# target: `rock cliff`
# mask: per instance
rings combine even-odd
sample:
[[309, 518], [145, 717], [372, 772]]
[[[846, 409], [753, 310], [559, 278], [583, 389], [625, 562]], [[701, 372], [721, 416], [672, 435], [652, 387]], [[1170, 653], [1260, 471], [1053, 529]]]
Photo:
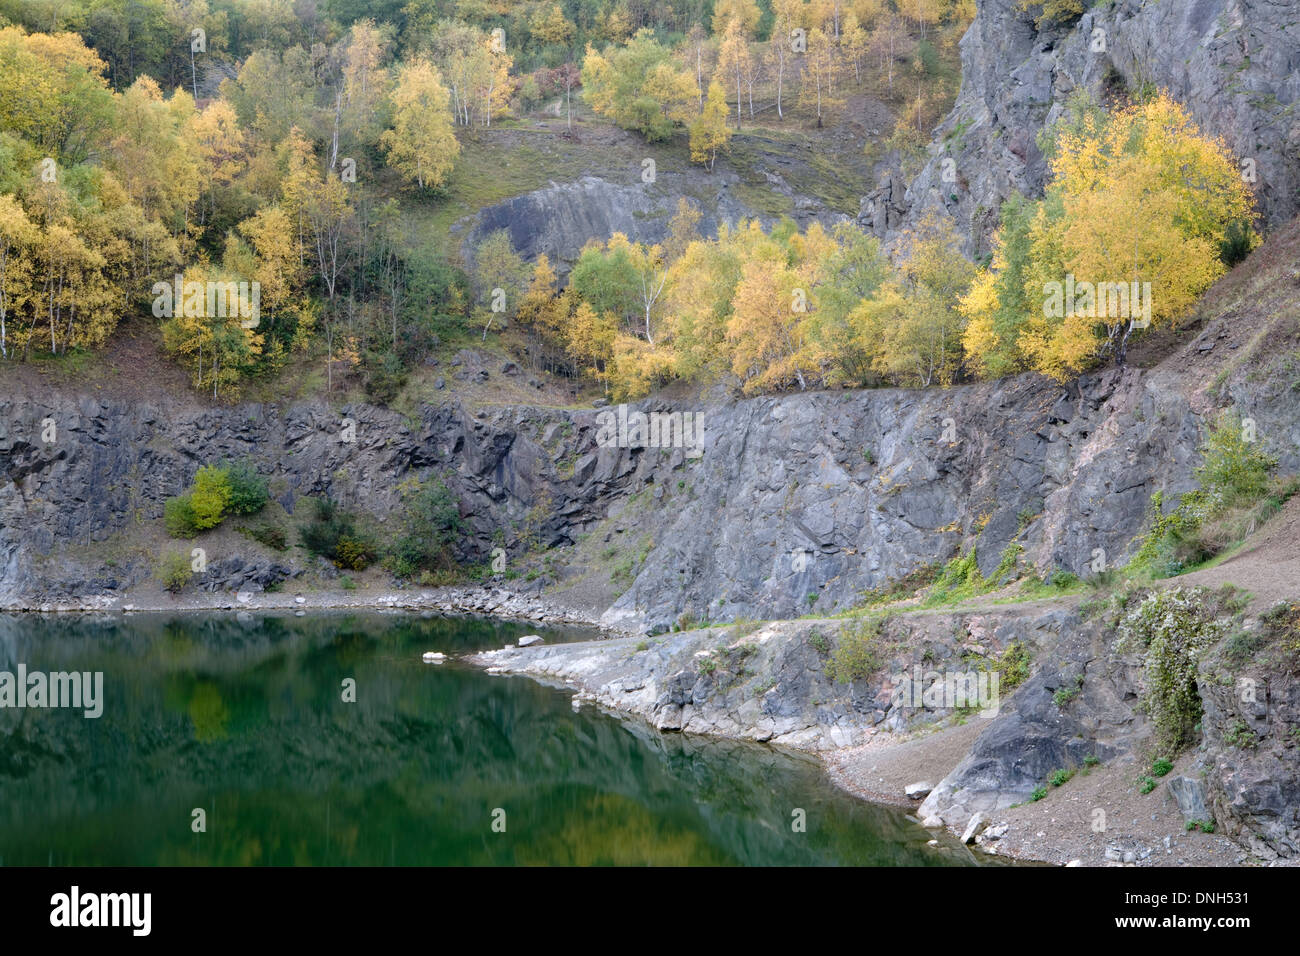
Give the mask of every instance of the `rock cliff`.
[[976, 18], [961, 42], [962, 84], [954, 109], [935, 131], [926, 165], [909, 185], [890, 178], [864, 202], [863, 217], [881, 236], [890, 236], [931, 209], [943, 210], [969, 238], [968, 253], [983, 254], [1001, 203], [1013, 191], [1039, 196], [1048, 171], [1036, 141], [1038, 133], [1059, 117], [1070, 94], [1083, 88], [1099, 94], [1115, 84], [1131, 90], [1163, 88], [1188, 109], [1201, 128], [1221, 137], [1245, 163], [1243, 174], [1251, 177], [1264, 219], [1273, 226], [1289, 220], [1300, 208], [1300, 167], [1295, 162], [1300, 136], [1296, 104], [1300, 97], [1300, 17], [1290, 0], [1111, 0], [1094, 4], [1073, 24], [1034, 26], [1035, 6], [1025, 10], [1019, 0], [979, 0]]

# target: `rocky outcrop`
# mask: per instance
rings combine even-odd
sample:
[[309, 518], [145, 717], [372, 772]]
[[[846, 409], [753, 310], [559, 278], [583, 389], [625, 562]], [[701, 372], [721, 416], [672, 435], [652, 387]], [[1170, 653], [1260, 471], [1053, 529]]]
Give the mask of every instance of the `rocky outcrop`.
[[1005, 699], [988, 675], [999, 670], [999, 657], [1016, 643], [1030, 655], [1054, 645], [1070, 615], [1057, 609], [1015, 609], [996, 614], [910, 616], [888, 622], [876, 640], [880, 661], [870, 673], [845, 675], [834, 668], [842, 641], [853, 640], [853, 624], [835, 620], [782, 621], [751, 628], [739, 627], [678, 632], [648, 639], [627, 638], [591, 643], [509, 648], [472, 655], [469, 660], [494, 672], [522, 674], [575, 689], [578, 703], [589, 702], [642, 717], [661, 731], [697, 733], [761, 741], [817, 752], [861, 745], [877, 734], [903, 733], [962, 714], [997, 725]]
[[1098, 94], [1116, 83], [1130, 89], [1163, 88], [1185, 106], [1202, 129], [1223, 139], [1235, 154], [1247, 162], [1263, 217], [1276, 226], [1300, 210], [1300, 167], [1293, 160], [1300, 145], [1300, 122], [1294, 105], [1300, 98], [1300, 23], [1290, 0], [1120, 0], [1096, 4], [1072, 24], [1034, 26], [1035, 5], [1026, 10], [1020, 0], [979, 0], [976, 18], [961, 42], [962, 86], [954, 109], [936, 130], [927, 164], [899, 199], [896, 184], [864, 206], [864, 220], [882, 235], [891, 235], [932, 208], [952, 217], [969, 240], [968, 253], [984, 254], [1000, 203], [1014, 191], [1040, 195], [1048, 169], [1036, 142], [1037, 134], [1061, 115], [1069, 95], [1083, 88]]
[[1271, 654], [1260, 649], [1248, 665], [1241, 669], [1222, 667], [1221, 660], [1202, 668], [1204, 678], [1198, 684], [1204, 708], [1204, 742], [1202, 762], [1208, 798], [1215, 822], [1250, 846], [1255, 854], [1265, 859], [1300, 857], [1300, 732], [1300, 681], [1295, 673], [1294, 652]]
[[1039, 667], [977, 739], [968, 756], [929, 794], [917, 813], [924, 819], [935, 819], [954, 827], [966, 824], [975, 813], [992, 813], [1026, 801], [1055, 771], [1079, 768], [1089, 756], [1104, 762], [1130, 751], [1146, 722], [1133, 708], [1138, 695], [1134, 672], [1111, 654], [1109, 631], [1096, 622], [1083, 622], [1074, 613], [1053, 633], [1054, 638]]
[[[733, 187], [741, 180], [735, 172], [720, 172], [715, 178], [704, 178], [696, 171], [685, 172], [658, 171], [653, 181], [623, 184], [590, 174], [570, 183], [555, 183], [487, 207], [455, 227], [465, 233], [459, 245], [463, 261], [472, 264], [478, 244], [493, 232], [505, 229], [516, 252], [528, 262], [545, 253], [560, 275], [566, 275], [586, 244], [592, 240], [603, 241], [619, 232], [633, 242], [658, 243], [666, 238], [680, 198], [688, 198], [701, 214], [696, 229], [703, 238], [715, 237], [721, 225], [733, 226], [742, 220], [756, 219], [769, 229], [776, 223], [775, 217], [756, 212], [734, 195]], [[827, 209], [818, 200], [796, 194], [777, 174], [768, 173], [771, 189], [793, 198], [793, 219], [803, 227], [816, 220], [827, 227], [848, 217]]]
[[[141, 522], [158, 522], [166, 499], [183, 491], [201, 464], [248, 457], [268, 476], [275, 500], [292, 514], [303, 496], [328, 496], [386, 523], [402, 512], [401, 482], [442, 477], [458, 499], [467, 532], [458, 545], [461, 559], [484, 560], [498, 543], [513, 557], [530, 548], [552, 551], [562, 580], [590, 569], [609, 578], [596, 553], [580, 559], [571, 546], [584, 539], [635, 542], [631, 575], [604, 615], [605, 624], [620, 630], [663, 631], [685, 616], [699, 620], [788, 617], [851, 606], [861, 593], [974, 548], [982, 571], [989, 575], [1014, 543], [1038, 569], [1064, 568], [1083, 575], [1123, 561], [1144, 523], [1152, 491], [1165, 490], [1167, 499], [1191, 487], [1202, 423], [1169, 363], [1148, 373], [1133, 369], [1092, 374], [1065, 388], [1034, 376], [948, 389], [804, 393], [686, 407], [702, 425], [701, 455], [684, 448], [602, 447], [596, 441], [601, 410], [425, 406], [418, 421], [369, 405], [210, 408], [179, 400], [151, 404], [66, 395], [0, 398], [0, 459], [6, 475], [0, 506], [0, 602], [13, 607], [69, 603], [89, 594], [114, 592], [144, 579], [151, 569], [126, 554], [109, 564], [96, 548]], [[1300, 394], [1265, 378], [1238, 386], [1237, 401], [1286, 472], [1300, 470]], [[667, 405], [644, 402], [631, 411], [667, 411]], [[42, 441], [46, 421], [55, 423], [54, 441]], [[210, 563], [233, 557], [228, 552], [208, 554]]]

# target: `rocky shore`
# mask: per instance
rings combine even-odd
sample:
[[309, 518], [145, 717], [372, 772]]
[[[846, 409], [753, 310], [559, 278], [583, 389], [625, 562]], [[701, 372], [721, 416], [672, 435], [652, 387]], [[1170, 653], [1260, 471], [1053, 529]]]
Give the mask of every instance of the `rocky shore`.
[[[1145, 793], [1139, 785], [1151, 761], [1151, 728], [1138, 707], [1137, 672], [1105, 646], [1104, 629], [1061, 601], [976, 611], [912, 612], [887, 622], [880, 636], [889, 658], [876, 672], [841, 682], [830, 676], [844, 622], [833, 619], [780, 621], [587, 643], [504, 648], [464, 658], [494, 674], [525, 676], [575, 691], [575, 706], [592, 705], [645, 720], [660, 730], [752, 740], [814, 753], [822, 759], [832, 780], [862, 798], [913, 808], [924, 826], [946, 829], [991, 854], [1059, 865], [1295, 865], [1289, 827], [1272, 816], [1276, 800], [1252, 783], [1214, 772], [1205, 748], [1182, 755], [1165, 778]], [[906, 686], [919, 667], [940, 680], [959, 668], [974, 673], [1019, 646], [1035, 660], [1031, 675], [990, 707], [948, 706], [940, 697], [919, 705]], [[1290, 761], [1273, 768], [1275, 788], [1287, 789]], [[1214, 736], [1224, 716], [1207, 712], [1207, 735]], [[1206, 833], [1198, 825], [1214, 818], [1219, 826]]]
[[301, 610], [354, 609], [427, 611], [452, 615], [473, 615], [542, 624], [595, 628], [613, 636], [622, 634], [577, 608], [538, 596], [500, 588], [458, 587], [367, 590], [324, 589], [296, 591], [261, 591], [217, 592], [189, 591], [177, 597], [159, 589], [137, 589], [123, 596], [93, 595], [40, 605], [7, 607], [7, 611], [50, 613], [102, 612], [107, 611], [135, 612]]

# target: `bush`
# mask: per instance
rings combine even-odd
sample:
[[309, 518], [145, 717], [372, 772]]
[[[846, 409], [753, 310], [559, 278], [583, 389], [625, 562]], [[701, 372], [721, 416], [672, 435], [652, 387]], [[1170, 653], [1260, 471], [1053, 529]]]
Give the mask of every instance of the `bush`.
[[1161, 777], [1165, 776], [1173, 770], [1173, 763], [1166, 758], [1162, 757], [1156, 759], [1152, 765], [1152, 773], [1154, 776]]
[[1143, 705], [1154, 722], [1161, 747], [1173, 756], [1192, 743], [1202, 714], [1202, 706], [1197, 684], [1198, 663], [1203, 653], [1226, 635], [1229, 624], [1217, 618], [1215, 606], [1203, 589], [1172, 588], [1153, 592], [1121, 619], [1115, 649], [1122, 654], [1138, 649], [1144, 652]]
[[1211, 496], [1214, 504], [1233, 504], [1243, 500], [1254, 501], [1261, 497], [1270, 489], [1272, 471], [1277, 466], [1277, 459], [1264, 453], [1253, 440], [1247, 440], [1242, 421], [1228, 412], [1224, 412], [1211, 428], [1201, 449], [1203, 464], [1194, 472], [1201, 485]]
[[190, 495], [186, 494], [166, 501], [164, 508], [164, 522], [167, 533], [173, 538], [194, 538], [200, 530], [197, 523]]
[[389, 568], [400, 577], [413, 577], [422, 571], [446, 571], [456, 566], [451, 549], [463, 529], [458, 502], [442, 480], [428, 483], [415, 482], [404, 487], [406, 508], [402, 532], [389, 550]]
[[266, 480], [258, 474], [255, 468], [248, 462], [238, 462], [224, 466], [223, 470], [227, 480], [229, 490], [227, 508], [228, 513], [239, 515], [253, 514], [261, 510], [269, 502], [269, 492]]
[[375, 555], [374, 547], [366, 537], [356, 529], [353, 518], [341, 510], [336, 503], [328, 499], [320, 499], [316, 501], [313, 520], [300, 530], [300, 539], [304, 548], [314, 555], [326, 557], [338, 568], [352, 570], [363, 570], [373, 562]]
[[400, 356], [390, 351], [380, 353], [374, 352], [367, 353], [363, 366], [365, 377], [363, 386], [368, 399], [373, 403], [387, 407], [396, 399], [407, 380], [407, 370]]
[[210, 529], [220, 524], [230, 500], [231, 487], [226, 472], [217, 465], [202, 466], [197, 472], [192, 489], [189, 495], [194, 518], [195, 527], [201, 530]]
[[1007, 646], [991, 668], [986, 665], [985, 669], [998, 673], [1001, 692], [1008, 693], [1016, 688], [1028, 678], [1030, 672], [1031, 658], [1029, 651], [1022, 642], [1014, 641]]
[[193, 484], [185, 493], [167, 501], [164, 507], [164, 522], [169, 535], [180, 538], [191, 538], [200, 532], [218, 526], [227, 513], [248, 514], [261, 510], [269, 499], [267, 484], [249, 463], [202, 466], [196, 473]]
[[180, 592], [191, 579], [192, 573], [190, 558], [183, 553], [177, 552], [164, 555], [159, 562], [155, 570], [155, 576], [165, 589], [174, 594]]
[[1049, 783], [1054, 787], [1061, 787], [1075, 775], [1075, 770], [1058, 769], [1051, 774], [1049, 778]]
[[868, 677], [879, 669], [884, 664], [884, 651], [880, 640], [883, 629], [883, 621], [877, 618], [863, 618], [842, 630], [836, 648], [826, 666], [826, 675], [838, 683], [846, 683]]
[[358, 571], [363, 570], [374, 560], [374, 553], [372, 548], [364, 541], [348, 535], [344, 535], [339, 538], [335, 548], [334, 561], [339, 567]]
[[1296, 482], [1278, 483], [1270, 477], [1278, 461], [1262, 451], [1255, 440], [1248, 440], [1242, 420], [1225, 411], [1211, 427], [1200, 448], [1202, 464], [1194, 473], [1201, 487], [1182, 496], [1177, 507], [1167, 515], [1163, 514], [1164, 496], [1158, 492], [1152, 497], [1153, 525], [1130, 565], [1130, 571], [1161, 577], [1176, 575], [1221, 553], [1241, 541], [1281, 507], [1297, 489]]

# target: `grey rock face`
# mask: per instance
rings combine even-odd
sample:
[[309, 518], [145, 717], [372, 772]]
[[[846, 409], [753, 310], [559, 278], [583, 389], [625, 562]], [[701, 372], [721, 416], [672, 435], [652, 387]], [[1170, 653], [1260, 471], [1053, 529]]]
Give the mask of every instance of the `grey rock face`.
[[863, 220], [879, 234], [891, 236], [932, 208], [946, 213], [969, 238], [967, 253], [983, 254], [1001, 202], [1015, 190], [1033, 196], [1041, 193], [1048, 169], [1035, 141], [1039, 131], [1059, 117], [1071, 92], [1085, 88], [1096, 93], [1117, 79], [1132, 90], [1148, 83], [1165, 90], [1186, 107], [1203, 131], [1222, 137], [1237, 156], [1251, 161], [1250, 171], [1265, 220], [1276, 225], [1292, 217], [1300, 206], [1300, 168], [1293, 160], [1300, 142], [1300, 122], [1294, 106], [1300, 97], [1300, 22], [1288, 0], [1122, 0], [1094, 6], [1072, 25], [1036, 29], [1031, 14], [1015, 0], [980, 0], [976, 18], [961, 42], [962, 86], [954, 109], [935, 132], [928, 163], [900, 198], [896, 184], [864, 203]]
[[[603, 241], [619, 232], [634, 242], [657, 243], [665, 239], [680, 197], [693, 197], [701, 216], [696, 228], [703, 237], [715, 237], [720, 225], [734, 225], [743, 219], [757, 219], [769, 228], [777, 221], [771, 216], [761, 215], [735, 197], [729, 187], [729, 177], [701, 180], [693, 173], [683, 174], [661, 170], [655, 183], [618, 184], [597, 176], [585, 176], [574, 182], [553, 184], [485, 208], [458, 226], [466, 231], [460, 249], [465, 262], [472, 262], [477, 245], [493, 231], [506, 230], [514, 248], [526, 261], [546, 254], [560, 276], [566, 275], [585, 245], [593, 239]], [[816, 220], [827, 227], [848, 217], [825, 208], [819, 201], [797, 196], [793, 218], [803, 227]]]
[[[947, 389], [803, 393], [676, 408], [699, 416], [702, 455], [685, 448], [603, 447], [596, 442], [599, 410], [500, 408], [467, 413], [454, 406], [425, 406], [416, 422], [372, 405], [210, 408], [184, 401], [143, 404], [75, 396], [0, 397], [0, 464], [7, 478], [0, 501], [0, 604], [31, 607], [120, 590], [144, 579], [153, 569], [140, 565], [107, 566], [85, 550], [137, 522], [160, 519], [164, 501], [184, 490], [201, 464], [249, 457], [268, 478], [275, 499], [292, 514], [302, 496], [328, 496], [386, 522], [401, 512], [400, 484], [409, 478], [444, 479], [458, 500], [466, 529], [458, 557], [483, 561], [501, 534], [509, 554], [524, 546], [521, 529], [532, 523], [532, 546], [561, 549], [596, 531], [636, 543], [632, 582], [605, 612], [605, 623], [618, 630], [663, 631], [686, 614], [701, 620], [786, 617], [851, 606], [861, 592], [975, 548], [982, 573], [990, 574], [1014, 540], [1032, 565], [1090, 574], [1100, 553], [1109, 566], [1120, 563], [1144, 524], [1151, 492], [1163, 490], [1169, 503], [1191, 487], [1202, 421], [1188, 403], [1176, 373], [1162, 366], [1150, 372], [1110, 370], [1063, 388], [1035, 376]], [[1300, 392], [1267, 381], [1235, 388], [1234, 397], [1286, 472], [1300, 471]], [[39, 438], [46, 417], [58, 423], [58, 441], [48, 445]], [[342, 441], [343, 418], [355, 421], [356, 441]], [[645, 402], [631, 410], [669, 412], [663, 403]]]
[[1168, 791], [1177, 804], [1183, 815], [1185, 821], [1209, 821], [1212, 817], [1206, 805], [1204, 788], [1200, 780], [1185, 776], [1178, 776], [1168, 779]]
[[[1300, 762], [1293, 728], [1300, 725], [1300, 682], [1294, 673], [1268, 673], [1253, 667], [1234, 681], [1218, 681], [1203, 662], [1204, 679], [1198, 682], [1204, 709], [1202, 725], [1211, 763], [1206, 780], [1206, 798], [1213, 811], [1213, 820], [1230, 835], [1253, 834], [1260, 847], [1257, 855], [1291, 857], [1300, 856]], [[1254, 685], [1243, 684], [1243, 679], [1255, 680]]]
[[[505, 229], [515, 249], [527, 261], [545, 254], [564, 274], [590, 239], [607, 239], [618, 231], [634, 242], [658, 243], [666, 237], [669, 221], [676, 210], [677, 195], [667, 189], [647, 184], [620, 185], [595, 176], [586, 176], [572, 183], [554, 184], [483, 209], [470, 220], [462, 247], [462, 255], [471, 262], [475, 248], [489, 233]], [[719, 222], [734, 222], [753, 214], [723, 190], [705, 211], [699, 225], [702, 235], [715, 235]]]
[[[1137, 691], [1124, 667], [1108, 660], [1108, 634], [1096, 622], [1084, 624], [1072, 615], [1057, 628], [1050, 653], [979, 736], [968, 755], [931, 791], [917, 813], [923, 818], [934, 816], [951, 826], [960, 826], [978, 812], [990, 813], [1023, 802], [1057, 770], [1076, 768], [1090, 755], [1106, 761], [1129, 750], [1134, 733], [1144, 722], [1131, 708]], [[1065, 703], [1060, 703], [1055, 693], [1063, 687], [1078, 692]]]

